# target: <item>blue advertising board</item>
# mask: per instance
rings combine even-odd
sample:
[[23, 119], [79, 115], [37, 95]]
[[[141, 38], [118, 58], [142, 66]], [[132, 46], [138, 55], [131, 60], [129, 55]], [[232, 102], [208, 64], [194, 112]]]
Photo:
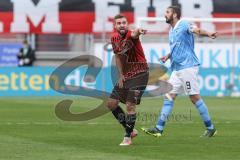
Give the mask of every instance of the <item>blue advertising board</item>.
[[[16, 67], [5, 67], [0, 69], [0, 96], [59, 96], [64, 95], [52, 89], [49, 84], [49, 80], [50, 76], [55, 69], [54, 67], [30, 67], [26, 68]], [[202, 96], [227, 96], [233, 93], [238, 94], [240, 93], [240, 69], [235, 69], [234, 76], [231, 71], [231, 68], [201, 68], [199, 76], [199, 82]], [[95, 89], [106, 92], [111, 93], [113, 86], [111, 75], [111, 68], [106, 68], [102, 69], [94, 80], [88, 82], [84, 80], [84, 76], [87, 68], [82, 67], [74, 70], [67, 76], [65, 80], [65, 84], [76, 86], [83, 86], [90, 89]], [[65, 87], [57, 85], [61, 85], [56, 82], [57, 88]]]
[[16, 55], [18, 54], [20, 49], [22, 46], [22, 44], [0, 44], [0, 67], [13, 66], [18, 66], [18, 62], [17, 57]]

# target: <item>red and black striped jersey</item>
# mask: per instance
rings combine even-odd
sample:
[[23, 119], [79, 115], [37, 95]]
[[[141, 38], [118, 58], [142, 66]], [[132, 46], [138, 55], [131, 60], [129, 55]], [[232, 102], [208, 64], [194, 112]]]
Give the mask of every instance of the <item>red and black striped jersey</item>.
[[123, 74], [126, 79], [130, 78], [139, 73], [145, 72], [149, 69], [147, 64], [143, 49], [141, 43], [139, 39], [133, 39], [131, 36], [131, 31], [128, 31], [126, 35], [123, 38], [119, 33], [115, 32], [113, 33], [111, 37], [111, 43], [113, 48], [114, 54], [118, 54], [123, 67], [122, 70], [123, 70]]

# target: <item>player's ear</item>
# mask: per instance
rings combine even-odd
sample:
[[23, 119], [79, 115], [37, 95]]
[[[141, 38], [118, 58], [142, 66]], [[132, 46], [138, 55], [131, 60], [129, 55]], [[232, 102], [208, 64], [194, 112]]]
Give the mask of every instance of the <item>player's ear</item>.
[[177, 18], [177, 14], [175, 13], [173, 13], [173, 17], [176, 18]]
[[116, 21], [114, 19], [113, 26], [115, 30], [116, 28]]

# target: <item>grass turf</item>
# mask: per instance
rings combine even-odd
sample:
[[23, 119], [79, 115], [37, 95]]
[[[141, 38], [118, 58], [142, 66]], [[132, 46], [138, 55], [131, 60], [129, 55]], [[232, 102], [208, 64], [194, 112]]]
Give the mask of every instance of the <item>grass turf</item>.
[[[240, 137], [239, 133], [240, 129], [240, 105], [240, 98], [204, 98], [206, 103], [209, 107], [210, 113], [218, 131], [218, 135], [213, 138], [199, 138], [204, 130], [203, 125], [197, 111], [187, 98], [180, 98], [176, 101], [172, 116], [169, 119], [163, 137], [156, 138], [141, 132], [139, 128], [143, 126], [148, 127], [154, 126], [161, 108], [162, 102], [162, 98], [148, 99], [143, 99], [141, 105], [137, 108], [139, 115], [136, 127], [139, 131], [139, 136], [133, 142], [133, 146], [123, 147], [118, 146], [122, 139], [124, 134], [123, 130], [110, 113], [98, 118], [84, 122], [68, 122], [60, 120], [55, 116], [54, 107], [62, 98], [49, 98], [44, 97], [40, 98], [0, 98], [0, 160], [51, 160], [106, 159], [125, 159], [136, 160], [140, 159], [149, 160], [153, 159], [176, 160], [174, 159], [183, 160], [200, 160], [204, 159], [209, 160], [214, 160], [218, 159], [225, 160], [233, 160], [240, 159], [239, 151], [240, 145]], [[71, 110], [75, 113], [83, 112], [93, 108], [98, 105], [100, 101], [92, 99], [82, 98], [75, 98]]]

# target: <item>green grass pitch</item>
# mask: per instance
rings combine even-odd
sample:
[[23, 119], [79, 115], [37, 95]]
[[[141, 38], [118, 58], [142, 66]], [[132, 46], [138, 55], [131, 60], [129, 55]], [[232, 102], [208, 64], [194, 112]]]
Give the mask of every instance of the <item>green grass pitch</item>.
[[[187, 98], [178, 98], [173, 109], [173, 114], [169, 119], [163, 137], [157, 138], [147, 135], [139, 130], [141, 126], [149, 127], [154, 125], [162, 105], [162, 98], [146, 98], [142, 100], [142, 104], [137, 108], [139, 115], [136, 127], [139, 131], [138, 137], [133, 141], [133, 145], [125, 147], [119, 146], [124, 134], [123, 130], [110, 113], [98, 118], [84, 122], [69, 122], [63, 121], [57, 118], [54, 112], [54, 107], [62, 98], [0, 98], [0, 160], [77, 160], [81, 159], [88, 160], [102, 159], [119, 160], [151, 160], [155, 159], [162, 160], [235, 160], [240, 159], [240, 98], [204, 98], [206, 103], [209, 107], [210, 113], [218, 131], [218, 136], [211, 138], [199, 138], [204, 130], [203, 125], [197, 111]], [[74, 102], [72, 108], [72, 112], [77, 113], [86, 111], [98, 105], [100, 101], [92, 99], [82, 98], [74, 98]]]

